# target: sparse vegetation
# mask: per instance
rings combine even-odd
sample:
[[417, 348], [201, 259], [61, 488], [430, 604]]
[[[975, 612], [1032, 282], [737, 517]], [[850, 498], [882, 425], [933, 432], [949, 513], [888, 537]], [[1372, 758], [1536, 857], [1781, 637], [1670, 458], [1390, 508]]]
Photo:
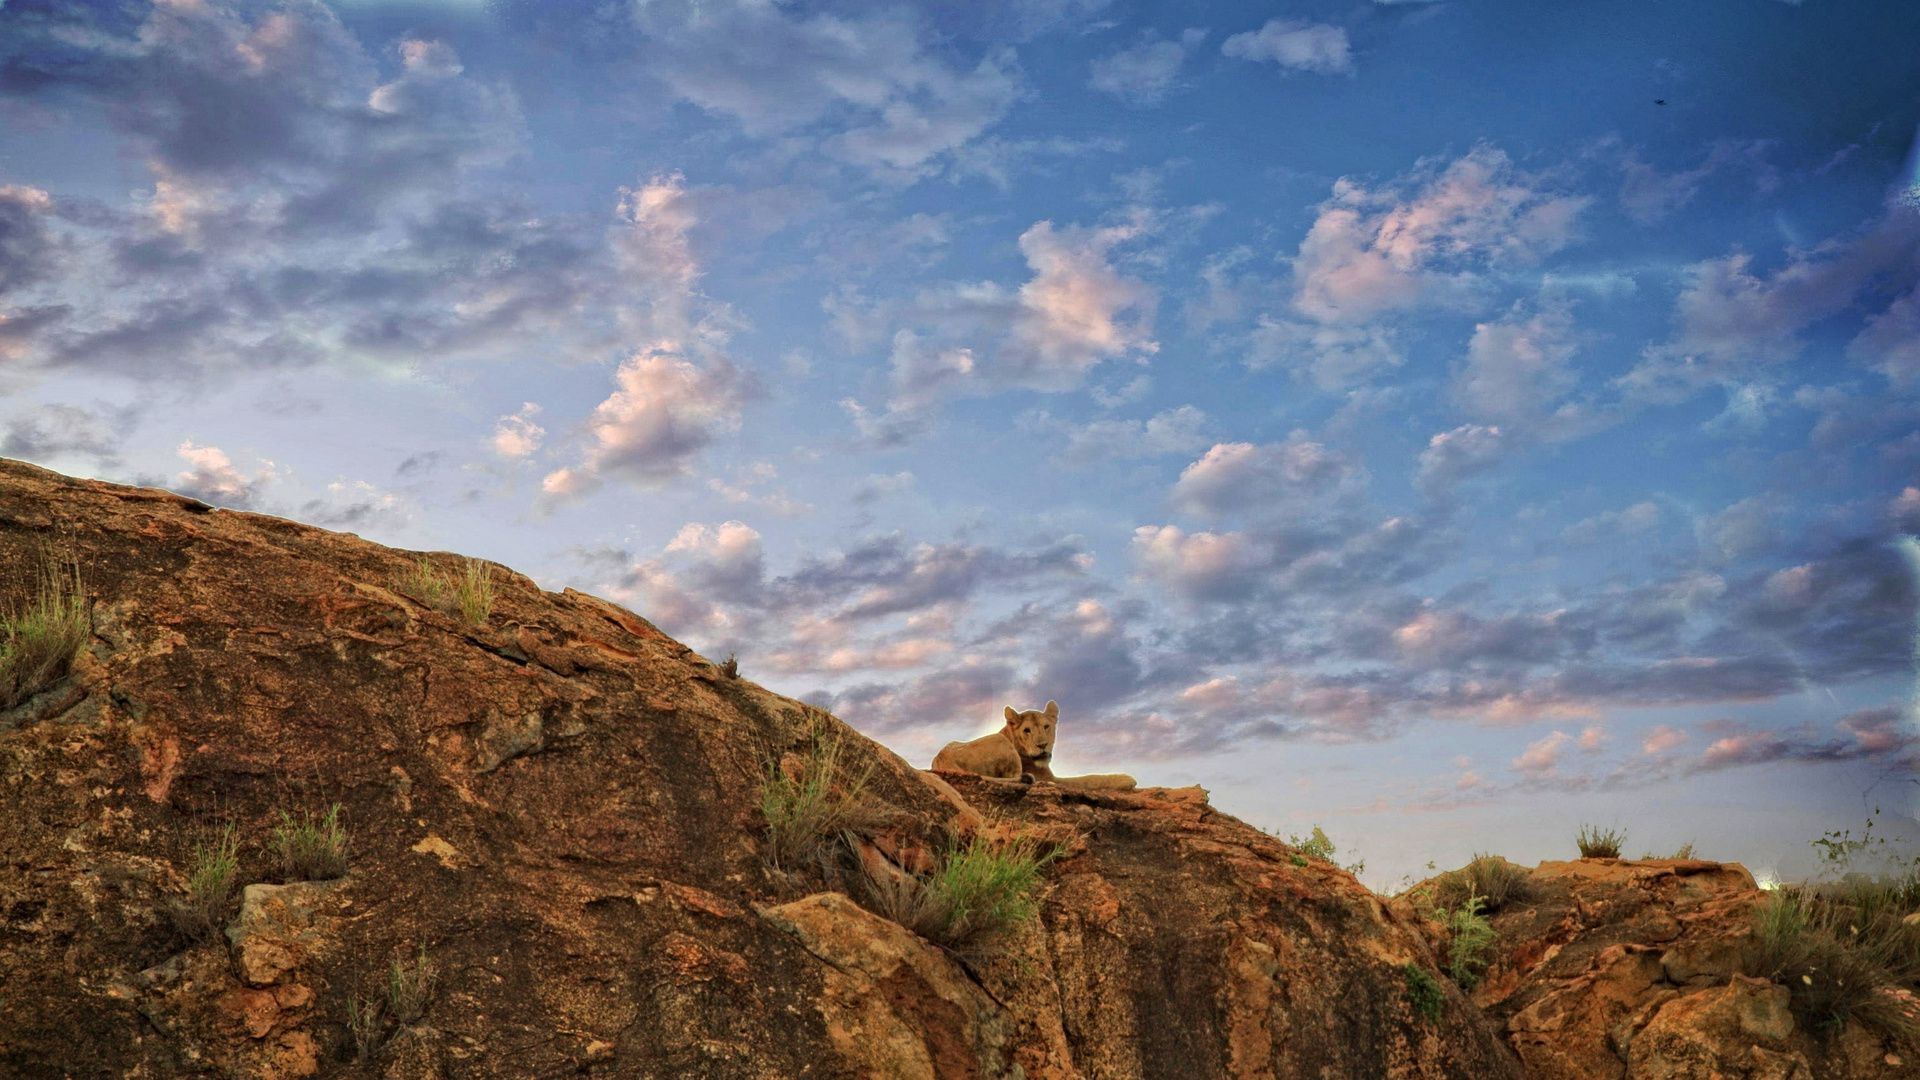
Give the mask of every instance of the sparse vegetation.
[[1688, 860], [1695, 858], [1694, 843], [1690, 841], [1680, 846], [1672, 855], [1662, 856], [1650, 851], [1640, 856], [1641, 860], [1665, 859]]
[[864, 799], [865, 788], [874, 768], [871, 764], [851, 777], [842, 776], [843, 743], [822, 718], [815, 718], [810, 730], [808, 748], [796, 775], [790, 775], [779, 759], [769, 762], [759, 805], [769, 829], [767, 863], [775, 869], [788, 872], [829, 859], [845, 831], [874, 823], [883, 813]]
[[15, 708], [66, 676], [75, 657], [86, 642], [91, 630], [89, 605], [82, 584], [77, 563], [49, 563], [41, 572], [32, 595], [21, 608], [0, 609], [0, 711]]
[[1436, 1023], [1440, 1020], [1445, 1002], [1444, 991], [1439, 981], [1417, 962], [1409, 961], [1402, 967], [1410, 1003], [1415, 1013], [1429, 1023]]
[[1037, 918], [1044, 867], [1061, 854], [1061, 847], [1018, 834], [1011, 839], [995, 840], [981, 835], [964, 844], [954, 842], [940, 858], [932, 875], [864, 873], [866, 906], [936, 944], [963, 955], [976, 955]]
[[1621, 849], [1627, 838], [1626, 831], [1609, 827], [1603, 831], [1599, 826], [1582, 824], [1576, 839], [1581, 858], [1619, 858]]
[[304, 810], [299, 816], [283, 810], [271, 838], [271, 848], [279, 861], [284, 881], [333, 879], [342, 876], [347, 872], [348, 833], [339, 820], [340, 805], [336, 803], [323, 815]]
[[396, 589], [430, 607], [475, 626], [484, 625], [490, 616], [494, 602], [491, 565], [480, 559], [464, 559], [457, 573], [444, 572], [423, 557], [396, 582]]
[[737, 679], [739, 675], [739, 666], [736, 656], [730, 653], [726, 660], [719, 667], [721, 674], [728, 679]]
[[355, 1050], [356, 1060], [364, 1060], [374, 1055], [382, 1044], [385, 1017], [380, 998], [376, 995], [356, 991], [347, 1001], [347, 1028]]
[[1920, 975], [1920, 928], [1906, 918], [1920, 908], [1920, 883], [1911, 877], [1897, 881], [1854, 880], [1850, 882], [1785, 886], [1770, 893], [1755, 912], [1755, 939], [1746, 959], [1749, 973], [1787, 985], [1793, 996], [1793, 1005], [1803, 1022], [1816, 1029], [1837, 1028], [1852, 1019], [1879, 1032], [1911, 1041], [1920, 1038], [1920, 1008], [1911, 992]]
[[1448, 914], [1445, 921], [1449, 936], [1448, 952], [1449, 974], [1462, 988], [1470, 991], [1477, 985], [1487, 965], [1487, 954], [1497, 940], [1497, 935], [1486, 915], [1482, 898], [1474, 896]]
[[207, 938], [224, 925], [232, 915], [238, 880], [238, 860], [239, 842], [234, 824], [228, 822], [214, 840], [194, 844], [192, 864], [188, 875], [186, 895], [171, 901], [170, 911], [177, 930], [196, 942]]
[[1480, 899], [1485, 913], [1491, 914], [1512, 902], [1523, 902], [1534, 897], [1535, 889], [1530, 873], [1524, 868], [1492, 854], [1476, 854], [1466, 866], [1440, 875], [1434, 880], [1429, 898], [1430, 905], [1449, 912], [1462, 908], [1472, 898]]
[[[1336, 846], [1317, 823], [1306, 838], [1293, 833], [1285, 837], [1286, 844], [1296, 849], [1299, 856], [1304, 856], [1339, 865], [1335, 859], [1337, 852]], [[1361, 859], [1340, 867], [1357, 876], [1365, 871], [1365, 860]], [[1306, 864], [1297, 857], [1292, 861], [1298, 866]]]
[[424, 943], [413, 961], [395, 959], [390, 963], [387, 975], [385, 1001], [386, 1009], [402, 1027], [412, 1025], [422, 1018], [431, 999], [438, 977], [438, 968], [428, 957]]

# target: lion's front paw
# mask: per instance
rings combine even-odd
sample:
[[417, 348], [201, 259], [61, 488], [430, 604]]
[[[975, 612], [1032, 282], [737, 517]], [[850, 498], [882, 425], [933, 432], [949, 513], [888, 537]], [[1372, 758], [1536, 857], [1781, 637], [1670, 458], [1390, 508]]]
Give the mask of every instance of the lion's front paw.
[[1034, 783], [1036, 778], [1030, 773], [1022, 773], [1018, 781], [1024, 785], [1030, 785]]

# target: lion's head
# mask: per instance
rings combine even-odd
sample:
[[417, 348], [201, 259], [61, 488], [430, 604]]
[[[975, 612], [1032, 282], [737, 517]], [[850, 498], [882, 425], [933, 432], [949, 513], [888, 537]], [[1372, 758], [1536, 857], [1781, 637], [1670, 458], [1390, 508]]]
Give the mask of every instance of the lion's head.
[[1050, 700], [1043, 710], [1016, 711], [1010, 706], [1005, 707], [1006, 725], [1005, 733], [1022, 757], [1043, 763], [1050, 761], [1058, 715], [1058, 705]]

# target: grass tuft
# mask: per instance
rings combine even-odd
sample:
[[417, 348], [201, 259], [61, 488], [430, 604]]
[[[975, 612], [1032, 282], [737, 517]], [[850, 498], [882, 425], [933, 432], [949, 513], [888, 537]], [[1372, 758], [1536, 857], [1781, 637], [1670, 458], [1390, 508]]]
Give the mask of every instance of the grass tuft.
[[789, 872], [830, 860], [845, 831], [873, 825], [882, 814], [863, 797], [875, 766], [871, 764], [852, 777], [842, 777], [843, 740], [818, 719], [811, 728], [808, 749], [797, 776], [789, 775], [779, 760], [769, 761], [759, 806], [769, 828], [766, 861], [773, 869]]
[[1476, 854], [1468, 864], [1460, 869], [1440, 874], [1433, 883], [1430, 901], [1433, 905], [1448, 911], [1458, 910], [1472, 898], [1480, 898], [1485, 913], [1490, 914], [1513, 902], [1522, 902], [1532, 899], [1537, 892], [1530, 873], [1523, 867], [1492, 854]]
[[280, 863], [283, 879], [289, 882], [304, 880], [326, 880], [343, 876], [348, 868], [348, 833], [339, 820], [340, 805], [335, 802], [323, 816], [306, 810], [297, 816], [285, 810], [280, 812], [280, 823], [273, 829], [270, 846]]
[[40, 574], [33, 595], [22, 608], [0, 611], [0, 712], [16, 707], [64, 678], [91, 631], [90, 609], [82, 584], [77, 562], [48, 565]]
[[1022, 836], [1000, 841], [978, 836], [964, 845], [956, 843], [941, 856], [934, 871], [927, 877], [908, 873], [882, 875], [865, 873], [865, 906], [926, 939], [962, 956], [980, 956], [1038, 917], [1044, 867], [1062, 855], [1063, 847]]
[[444, 572], [423, 556], [395, 582], [397, 590], [418, 600], [425, 605], [474, 626], [484, 625], [490, 616], [494, 601], [491, 564], [479, 559], [464, 559], [457, 573]]
[[238, 857], [239, 843], [234, 823], [227, 823], [215, 839], [208, 843], [195, 843], [193, 851], [193, 861], [188, 876], [186, 895], [171, 901], [170, 913], [177, 929], [190, 940], [199, 941], [212, 936], [232, 917], [238, 882]]
[[1576, 842], [1582, 858], [1619, 858], [1621, 849], [1627, 837], [1626, 831], [1612, 828], [1602, 830], [1596, 825], [1583, 824], [1576, 838]]
[[1444, 991], [1438, 979], [1416, 962], [1410, 961], [1403, 966], [1404, 977], [1410, 1003], [1415, 1013], [1429, 1023], [1436, 1023], [1440, 1020], [1445, 1002]]
[[347, 1028], [354, 1047], [356, 1060], [365, 1060], [377, 1053], [383, 1042], [385, 1015], [381, 999], [376, 995], [357, 992], [347, 999]]
[[387, 1010], [401, 1026], [416, 1024], [424, 1015], [438, 980], [438, 967], [428, 958], [426, 946], [422, 945], [416, 958], [410, 962], [396, 958], [390, 963], [387, 975], [385, 1001]]
[[[1296, 866], [1305, 865], [1298, 856], [1305, 856], [1340, 865], [1334, 860], [1338, 849], [1320, 826], [1315, 824], [1306, 838], [1293, 833], [1285, 837], [1285, 842], [1297, 851], [1292, 860]], [[1361, 859], [1340, 867], [1357, 876], [1365, 871], [1365, 860]]]
[[1920, 878], [1912, 874], [1873, 880], [1862, 876], [1834, 883], [1787, 886], [1775, 890], [1755, 909], [1754, 940], [1745, 959], [1747, 972], [1788, 986], [1795, 1011], [1803, 1022], [1817, 1030], [1836, 1029], [1853, 1020], [1881, 1034], [1911, 1042], [1920, 1041], [1920, 1009], [1912, 993], [1920, 975], [1920, 918], [1910, 918], [1920, 911]]

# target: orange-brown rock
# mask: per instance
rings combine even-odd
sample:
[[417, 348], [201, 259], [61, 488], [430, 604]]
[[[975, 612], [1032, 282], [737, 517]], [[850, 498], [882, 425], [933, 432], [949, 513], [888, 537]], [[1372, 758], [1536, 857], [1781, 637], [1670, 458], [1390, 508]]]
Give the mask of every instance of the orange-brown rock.
[[[727, 674], [626, 610], [574, 591], [552, 594], [502, 569], [487, 623], [469, 627], [402, 594], [394, 584], [419, 556], [292, 523], [0, 461], [0, 601], [17, 602], [34, 560], [50, 549], [78, 556], [94, 603], [94, 638], [65, 681], [0, 717], [0, 1076], [63, 1077], [697, 1077], [1353, 1078], [1520, 1079], [1517, 1061], [1474, 1005], [1450, 989], [1439, 1023], [1419, 1019], [1409, 1003], [1403, 965], [1434, 966], [1420, 928], [1325, 862], [1296, 866], [1290, 848], [1210, 807], [1198, 789], [1108, 794], [929, 780], [887, 751], [797, 703]], [[873, 773], [866, 789], [895, 812], [864, 857], [915, 863], [946, 828], [1023, 829], [1069, 840], [1068, 856], [1050, 866], [1041, 919], [987, 959], [964, 963], [807, 879], [766, 870], [758, 798], [769, 771], [823, 722], [844, 733], [843, 761]], [[239, 905], [220, 933], [189, 943], [166, 916], [191, 867], [193, 846], [230, 821], [242, 841]], [[419, 1020], [371, 1060], [355, 1061], [347, 1003], [423, 950], [440, 975]], [[337, 804], [353, 835], [348, 874], [332, 882], [285, 884], [264, 849], [278, 815]]]
[[[1744, 867], [1699, 860], [1593, 859], [1543, 863], [1531, 872], [1532, 898], [1510, 903], [1491, 917], [1499, 937], [1492, 963], [1472, 997], [1505, 1032], [1532, 1080], [1888, 1080], [1920, 1076], [1911, 1052], [1851, 1024], [1838, 1031], [1814, 1031], [1794, 1022], [1787, 989], [1743, 974], [1754, 906], [1764, 897]], [[1442, 944], [1437, 925], [1428, 924], [1429, 939]]]

